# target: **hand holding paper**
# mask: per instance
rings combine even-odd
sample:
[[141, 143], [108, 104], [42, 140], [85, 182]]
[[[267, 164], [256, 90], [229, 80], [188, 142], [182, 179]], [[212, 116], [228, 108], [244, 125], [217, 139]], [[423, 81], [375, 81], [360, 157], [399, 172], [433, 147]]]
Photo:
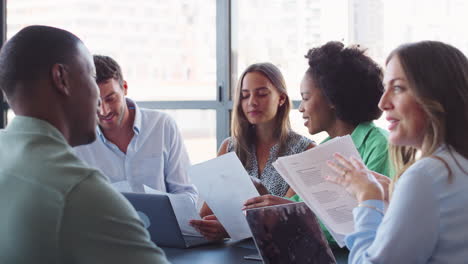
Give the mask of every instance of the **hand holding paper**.
[[384, 196], [384, 192], [382, 187], [375, 177], [370, 173], [362, 162], [352, 157], [349, 160], [336, 152], [333, 156], [337, 162], [327, 161], [328, 166], [340, 175], [338, 177], [332, 177], [328, 176], [326, 180], [343, 186], [345, 190], [356, 198], [360, 202], [367, 200], [383, 200]]
[[264, 195], [251, 198], [247, 200], [244, 204], [243, 210], [253, 209], [256, 208], [268, 206], [277, 205], [283, 204], [294, 203], [293, 201], [277, 196], [269, 194], [265, 195]]
[[233, 240], [241, 240], [252, 236], [242, 210], [244, 202], [248, 199], [259, 195], [250, 178], [235, 153], [229, 153], [213, 159], [193, 166], [189, 169], [189, 175], [199, 191], [200, 195], [205, 201], [225, 228], [227, 232]]
[[325, 180], [325, 176], [334, 175], [335, 177], [340, 175], [327, 166], [327, 161], [332, 159], [334, 153], [339, 152], [348, 157], [353, 156], [360, 159], [359, 154], [350, 136], [349, 136], [337, 137], [329, 141], [302, 153], [294, 155], [279, 158], [273, 165], [280, 173], [285, 180], [296, 192], [312, 210], [322, 221], [340, 246], [344, 246], [343, 236], [350, 233], [354, 230], [354, 222], [352, 212], [353, 208], [357, 206], [357, 202], [355, 198], [349, 194], [340, 186]]
[[194, 204], [190, 196], [186, 194], [175, 194], [167, 193], [153, 189], [145, 185], [143, 185], [145, 193], [152, 194], [163, 194], [168, 196], [175, 214], [177, 221], [182, 232], [182, 234], [187, 235], [196, 236], [200, 236], [199, 232], [195, 230], [192, 226], [189, 225], [189, 221], [192, 219], [201, 219], [198, 214]]
[[220, 240], [228, 237], [229, 236], [224, 228], [216, 217], [215, 215], [207, 215], [201, 220], [190, 220], [190, 224], [206, 238], [206, 239], [211, 240]]

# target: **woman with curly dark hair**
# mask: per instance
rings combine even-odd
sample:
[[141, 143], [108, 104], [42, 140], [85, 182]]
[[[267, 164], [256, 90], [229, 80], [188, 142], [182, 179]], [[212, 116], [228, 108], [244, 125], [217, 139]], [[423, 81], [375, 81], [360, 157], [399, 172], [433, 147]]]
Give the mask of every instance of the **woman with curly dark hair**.
[[[381, 67], [369, 57], [365, 55], [365, 51], [357, 46], [353, 47], [345, 47], [341, 42], [329, 42], [324, 45], [316, 48], [310, 49], [305, 57], [308, 59], [309, 68], [305, 72], [300, 88], [302, 100], [299, 110], [302, 114], [310, 134], [315, 134], [324, 131], [330, 136], [321, 143], [338, 136], [350, 135], [356, 147], [368, 169], [378, 173], [374, 174], [380, 182], [386, 185], [390, 184], [390, 179], [382, 175], [389, 176], [390, 172], [387, 137], [388, 133], [384, 130], [375, 126], [373, 120], [377, 119], [383, 114], [377, 105], [383, 93], [382, 79], [383, 75]], [[273, 195], [264, 195], [247, 200], [245, 204], [245, 209], [287, 203], [292, 201]], [[334, 241], [325, 228], [327, 239], [334, 245]], [[302, 201], [300, 197], [296, 195], [290, 199], [296, 201]]]
[[358, 47], [345, 47], [341, 42], [329, 42], [323, 46], [309, 50], [306, 56], [308, 60], [309, 67], [305, 74], [301, 84], [301, 92], [302, 100], [299, 110], [303, 115], [305, 121], [304, 125], [308, 128], [310, 134], [315, 134], [324, 131], [330, 136], [323, 142], [335, 137], [350, 134], [364, 162], [369, 169], [389, 176], [389, 167], [387, 149], [387, 132], [375, 126], [372, 121], [379, 118], [383, 112], [378, 108], [378, 103], [383, 93], [382, 76], [382, 70], [371, 58], [365, 55], [363, 50]]

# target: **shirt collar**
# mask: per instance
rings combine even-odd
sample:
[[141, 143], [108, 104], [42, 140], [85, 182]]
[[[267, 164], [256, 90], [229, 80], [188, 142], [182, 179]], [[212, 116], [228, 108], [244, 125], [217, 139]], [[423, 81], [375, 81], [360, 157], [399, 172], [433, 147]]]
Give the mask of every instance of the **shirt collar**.
[[[359, 148], [363, 143], [365, 139], [368, 134], [375, 126], [373, 122], [363, 122], [365, 123], [360, 123], [354, 130], [351, 135], [352, 140], [356, 147], [357, 148]], [[327, 138], [323, 140], [320, 144], [324, 143], [330, 140], [332, 138], [328, 137]]]
[[354, 130], [351, 135], [351, 137], [353, 141], [356, 146], [356, 148], [358, 148], [362, 145], [365, 140], [367, 136], [370, 132], [375, 126], [373, 122], [363, 122], [365, 123], [360, 123]]
[[[140, 134], [142, 121], [141, 120], [141, 113], [140, 109], [136, 103], [131, 99], [130, 98], [126, 98], [126, 102], [128, 110], [133, 109], [135, 110], [135, 115], [133, 127], [134, 132], [136, 135]], [[99, 126], [96, 126], [96, 132], [103, 142], [106, 143], [107, 141], [102, 131]]]
[[142, 122], [141, 117], [141, 113], [140, 109], [136, 103], [132, 100], [128, 98], [126, 98], [128, 108], [130, 109], [134, 109], [135, 111], [135, 115], [133, 127], [135, 134], [137, 135], [140, 133], [141, 129]]
[[321, 142], [319, 143], [322, 144], [330, 140], [331, 138], [329, 136], [326, 138]]
[[61, 132], [54, 126], [47, 121], [27, 116], [22, 116], [17, 115], [13, 119], [4, 130], [14, 132], [18, 131], [23, 132], [30, 132], [49, 136], [54, 138], [68, 145], [68, 143]]

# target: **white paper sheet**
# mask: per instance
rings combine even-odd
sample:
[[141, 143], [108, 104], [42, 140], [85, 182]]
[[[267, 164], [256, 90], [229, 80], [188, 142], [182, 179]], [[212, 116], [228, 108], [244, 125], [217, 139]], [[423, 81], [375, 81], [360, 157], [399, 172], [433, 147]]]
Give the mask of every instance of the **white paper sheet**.
[[191, 179], [199, 191], [200, 196], [204, 199], [233, 240], [239, 240], [251, 237], [251, 233], [244, 215], [241, 209], [246, 200], [253, 197], [259, 196], [259, 194], [242, 164], [237, 157], [236, 154], [231, 152], [211, 160], [192, 166], [188, 172]]
[[354, 231], [354, 222], [352, 212], [353, 208], [357, 206], [357, 200], [347, 193], [344, 188], [333, 183], [325, 181], [323, 177], [327, 175], [338, 176], [326, 163], [327, 160], [333, 160], [333, 154], [337, 152], [348, 158], [351, 156], [361, 159], [359, 154], [350, 136], [338, 137], [302, 153], [285, 157], [280, 157], [273, 165], [288, 183], [322, 221], [340, 246], [344, 246], [344, 236]]
[[166, 193], [152, 188], [145, 185], [143, 185], [145, 193], [150, 194], [163, 194], [168, 196], [170, 201], [179, 226], [183, 235], [198, 236], [203, 236], [191, 226], [189, 225], [189, 221], [193, 219], [199, 220], [201, 219], [193, 202], [189, 195], [185, 194], [176, 194]]

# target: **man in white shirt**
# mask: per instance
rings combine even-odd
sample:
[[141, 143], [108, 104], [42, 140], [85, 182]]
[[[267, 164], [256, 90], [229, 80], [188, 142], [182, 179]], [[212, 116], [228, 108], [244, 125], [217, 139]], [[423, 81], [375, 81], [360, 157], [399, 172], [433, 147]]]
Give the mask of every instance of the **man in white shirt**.
[[102, 102], [98, 113], [97, 140], [91, 144], [75, 148], [76, 154], [90, 166], [100, 169], [120, 191], [145, 192], [145, 186], [161, 191], [175, 194], [184, 193], [190, 196], [193, 201], [197, 201], [197, 192], [187, 176], [187, 170], [190, 165], [190, 161], [179, 131], [175, 122], [169, 115], [158, 111], [139, 108], [135, 102], [126, 97], [129, 84], [124, 80], [120, 67], [116, 61], [107, 56], [94, 55], [97, 76], [96, 80], [99, 87]]

